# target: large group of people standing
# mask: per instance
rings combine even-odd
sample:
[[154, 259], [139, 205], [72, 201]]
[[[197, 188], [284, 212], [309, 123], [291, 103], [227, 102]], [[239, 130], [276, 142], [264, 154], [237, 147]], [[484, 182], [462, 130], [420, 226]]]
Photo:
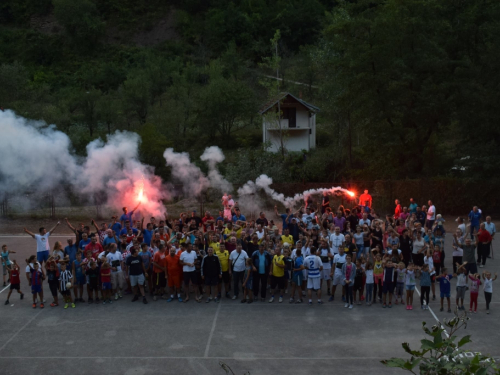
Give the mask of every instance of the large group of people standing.
[[[419, 287], [421, 309], [427, 309], [431, 298], [436, 300], [436, 284], [439, 283], [440, 309], [451, 312], [451, 278], [457, 278], [456, 307], [463, 310], [466, 290], [470, 290], [469, 312], [476, 312], [479, 293], [482, 284], [488, 314], [492, 295], [492, 283], [498, 277], [485, 270], [479, 274], [478, 268], [485, 268], [497, 228], [488, 215], [483, 223], [481, 210], [475, 206], [465, 218], [457, 218], [457, 229], [449, 234], [444, 227], [444, 220], [430, 199], [426, 205], [419, 205], [412, 198], [406, 208], [396, 199], [394, 213], [381, 218], [372, 207], [372, 198], [366, 190], [350, 209], [341, 206], [332, 209], [327, 193], [317, 208], [309, 197], [297, 212], [287, 208], [283, 214], [274, 208], [274, 218], [268, 218], [262, 211], [255, 220], [248, 220], [230, 195], [224, 194], [218, 216], [206, 211], [201, 218], [194, 209], [191, 213], [181, 213], [178, 217], [150, 218], [146, 224], [144, 217], [136, 218], [137, 207], [130, 211], [124, 206], [122, 216], [113, 216], [110, 222], [73, 225], [66, 219], [66, 224], [76, 236], [67, 239], [66, 247], [58, 240], [51, 249], [49, 239], [61, 222], [48, 231], [43, 227], [35, 234], [25, 228], [25, 232], [36, 240], [37, 252], [26, 260], [25, 274], [32, 291], [32, 307], [45, 308], [43, 284], [46, 279], [52, 299], [51, 306], [75, 307], [79, 304], [110, 304], [130, 293], [132, 303], [141, 299], [146, 305], [148, 293], [153, 300], [211, 302], [218, 302], [224, 297], [244, 303], [265, 302], [313, 303], [313, 296], [318, 304], [340, 300], [350, 310], [356, 305], [380, 304], [383, 309], [401, 305], [412, 311], [414, 292]], [[24, 297], [21, 291], [21, 265], [9, 257], [16, 252], [2, 245], [2, 258], [5, 287], [7, 277], [10, 284], [6, 305], [14, 292]]]

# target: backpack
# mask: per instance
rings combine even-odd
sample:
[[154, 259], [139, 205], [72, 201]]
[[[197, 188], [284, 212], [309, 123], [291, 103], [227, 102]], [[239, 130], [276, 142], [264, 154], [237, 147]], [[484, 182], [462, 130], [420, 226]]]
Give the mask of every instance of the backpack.
[[441, 258], [441, 254], [440, 251], [434, 251], [432, 256], [433, 258], [433, 262], [436, 263], [440, 263]]

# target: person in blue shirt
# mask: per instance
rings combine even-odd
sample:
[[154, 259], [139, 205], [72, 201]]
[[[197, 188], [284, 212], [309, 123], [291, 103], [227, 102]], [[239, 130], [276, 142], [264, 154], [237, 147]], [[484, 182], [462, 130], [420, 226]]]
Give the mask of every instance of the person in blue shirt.
[[92, 240], [88, 237], [87, 233], [83, 233], [82, 235], [82, 239], [79, 243], [79, 247], [78, 245], [79, 250], [83, 253], [85, 248], [91, 241]]
[[118, 246], [120, 242], [116, 234], [113, 230], [108, 228], [106, 231], [106, 235], [103, 240], [102, 242], [102, 246], [105, 248], [111, 244], [114, 243]]
[[123, 213], [120, 218], [120, 221], [123, 228], [124, 224], [127, 220], [131, 222], [132, 222], [132, 217], [135, 210], [140, 206], [141, 202], [139, 202], [134, 209], [129, 212], [127, 207], [123, 207]]
[[120, 222], [118, 221], [118, 217], [116, 216], [112, 216], [112, 218], [113, 222], [108, 225], [108, 228], [112, 229], [116, 234], [119, 234], [121, 232], [122, 226]]
[[290, 303], [294, 303], [295, 291], [298, 286], [298, 298], [296, 303], [302, 303], [301, 292], [301, 288], [304, 281], [303, 272], [304, 268], [304, 259], [302, 255], [300, 246], [297, 246], [295, 253], [296, 257], [294, 261], [292, 273], [292, 288], [290, 298]]
[[409, 208], [409, 213], [411, 214], [415, 213], [416, 215], [418, 205], [414, 200], [413, 198], [410, 198], [410, 204], [408, 208]]
[[146, 228], [144, 228], [144, 218], [142, 218], [141, 224], [141, 228], [143, 236], [143, 242], [147, 244], [149, 246], [151, 245], [151, 241], [153, 237], [154, 233], [153, 224], [148, 222]]
[[280, 214], [279, 215], [277, 206], [274, 207], [274, 208], [276, 216], [280, 217], [282, 220], [282, 230], [287, 229], [290, 222], [291, 212], [290, 208], [286, 208], [285, 213], [286, 214]]
[[234, 224], [235, 223], [238, 221], [240, 221], [242, 222], [246, 221], [246, 217], [245, 216], [241, 214], [240, 210], [237, 206], [235, 209], [235, 215], [233, 215], [232, 219]]
[[447, 274], [447, 269], [443, 267], [442, 274], [436, 277], [436, 280], [438, 280], [440, 284], [440, 288], [441, 304], [440, 311], [444, 310], [443, 306], [444, 300], [444, 298], [447, 298], [448, 310], [449, 313], [451, 313], [450, 298], [450, 294], [451, 286], [450, 281], [453, 277], [453, 275], [449, 274]]
[[67, 241], [68, 244], [69, 245], [64, 248], [64, 255], [69, 257], [70, 261], [70, 263], [71, 265], [75, 259], [76, 261], [76, 254], [78, 250], [78, 247], [76, 243], [73, 243], [73, 239], [71, 238], [70, 237]]
[[125, 226], [120, 232], [120, 236], [125, 234], [126, 235], [129, 231], [129, 229], [132, 229], [134, 235], [137, 235], [139, 233], [138, 229], [134, 228], [131, 228], [131, 223], [128, 219], [126, 222], [125, 220]]
[[475, 233], [479, 230], [479, 226], [481, 217], [481, 212], [476, 205], [475, 205], [469, 214], [468, 217], [470, 224], [470, 231], [471, 239], [475, 238], [474, 237], [474, 233]]

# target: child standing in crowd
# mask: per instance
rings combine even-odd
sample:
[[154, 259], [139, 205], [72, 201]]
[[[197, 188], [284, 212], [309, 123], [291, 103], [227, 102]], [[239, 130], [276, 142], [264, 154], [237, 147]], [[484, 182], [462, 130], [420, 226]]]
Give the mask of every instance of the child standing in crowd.
[[24, 297], [24, 295], [20, 290], [20, 268], [18, 264], [17, 264], [15, 260], [13, 260], [13, 265], [9, 268], [8, 268], [10, 284], [10, 288], [5, 305], [7, 305], [10, 303], [9, 300], [13, 290], [17, 290], [18, 294], [20, 294], [20, 297], [21, 301]]
[[409, 263], [407, 269], [405, 273], [405, 277], [406, 299], [406, 309], [408, 310], [412, 310], [413, 308], [413, 297], [415, 289], [416, 284], [415, 273], [414, 265], [413, 263]]
[[491, 277], [491, 273], [487, 271], [483, 271], [482, 278], [483, 276], [484, 284], [484, 292], [486, 303], [486, 313], [489, 314], [489, 307], [492, 297], [493, 281], [497, 279], [497, 275], [495, 272], [495, 277], [493, 278]]
[[53, 298], [53, 302], [49, 305], [52, 307], [58, 306], [58, 289], [59, 269], [56, 264], [56, 262], [52, 255], [47, 261], [45, 265], [47, 272], [47, 276], [49, 287]]
[[7, 284], [6, 283], [6, 277], [11, 267], [12, 263], [9, 259], [9, 254], [17, 252], [13, 251], [7, 249], [7, 245], [3, 244], [2, 247], [1, 258], [2, 258], [3, 278], [3, 284], [4, 288]]
[[75, 308], [75, 304], [73, 302], [71, 295], [71, 281], [73, 277], [72, 273], [67, 269], [66, 262], [61, 262], [61, 271], [59, 276], [59, 280], [60, 284], [59, 287], [65, 303], [64, 309], [67, 309], [70, 302], [72, 308]]
[[83, 270], [82, 252], [78, 251], [76, 255], [76, 259], [73, 263], [72, 268], [72, 273], [75, 277], [74, 293], [75, 295], [75, 302], [84, 302], [83, 297], [83, 287], [86, 283], [86, 277]]
[[243, 298], [240, 303], [246, 303], [244, 302], [252, 303], [253, 301], [253, 295], [252, 291], [253, 285], [253, 279], [252, 275], [253, 271], [253, 266], [252, 259], [247, 257], [246, 261], [245, 274], [244, 272], [243, 283], [244, 291]]
[[346, 302], [345, 306], [352, 310], [353, 306], [353, 287], [356, 274], [356, 266], [352, 263], [350, 255], [346, 255], [346, 263], [342, 267], [343, 280], [343, 284], [346, 290]]
[[99, 269], [97, 268], [97, 264], [94, 260], [90, 262], [90, 266], [85, 272], [87, 276], [88, 280], [88, 287], [89, 297], [88, 302], [89, 304], [93, 303], [93, 296], [95, 293], [95, 303], [99, 303], [98, 291], [99, 277]]
[[444, 298], [448, 299], [447, 300], [448, 306], [448, 310], [446, 310], [450, 313], [451, 312], [450, 299], [450, 290], [451, 288], [450, 281], [453, 277], [453, 275], [448, 275], [447, 272], [447, 268], [443, 268], [442, 272], [443, 273], [436, 277], [436, 280], [439, 280], [440, 284], [440, 288], [441, 306], [440, 311], [444, 311], [443, 303], [444, 305]]
[[[357, 258], [356, 263], [356, 272], [354, 280], [353, 290], [354, 298], [354, 303], [356, 303], [356, 300], [358, 305], [361, 305], [362, 298], [363, 292], [363, 279], [364, 271], [361, 264], [361, 260]], [[358, 294], [358, 299], [356, 298], [356, 294]]]
[[[480, 275], [478, 274], [469, 275], [469, 279], [471, 280], [470, 297], [470, 307], [469, 312], [472, 312], [477, 313], [477, 305], [479, 290], [479, 288], [481, 284]], [[474, 311], [473, 309], [474, 306]]]
[[377, 301], [377, 288], [378, 290], [378, 294], [379, 302], [382, 302], [382, 282], [384, 271], [381, 255], [377, 254], [375, 257], [374, 268], [373, 272], [374, 280], [374, 293], [373, 302], [376, 303]]
[[111, 282], [111, 268], [108, 262], [104, 262], [101, 267], [100, 273], [102, 285], [103, 297], [103, 304], [107, 304], [105, 303], [107, 302], [112, 305], [111, 294], [112, 287]]
[[40, 298], [40, 308], [44, 308], [43, 297], [42, 281], [44, 278], [43, 272], [40, 269], [40, 264], [37, 262], [32, 264], [33, 266], [30, 265], [29, 260], [26, 261], [30, 267], [30, 272], [31, 274], [30, 278], [31, 282], [31, 288], [33, 296], [33, 303], [32, 308], [36, 308], [37, 294]]
[[453, 276], [457, 277], [456, 293], [456, 302], [458, 310], [465, 310], [463, 305], [465, 296], [466, 289], [468, 288], [467, 283], [467, 276], [465, 273], [465, 266], [468, 262], [464, 262], [461, 266], [458, 262], [456, 265], [457, 273]]
[[406, 272], [405, 265], [403, 262], [399, 262], [396, 271], [397, 276], [396, 277], [396, 297], [395, 302], [396, 306], [398, 303], [398, 299], [400, 299], [400, 303], [403, 304], [403, 295], [405, 287], [405, 280]]
[[[431, 285], [431, 277], [429, 268], [428, 264], [425, 264], [421, 269], [422, 271], [420, 277], [420, 282], [421, 294], [420, 298], [422, 309], [428, 309], [429, 301], [429, 297]], [[426, 302], [424, 305], [424, 297]]]
[[366, 279], [366, 305], [371, 306], [373, 299], [374, 279], [374, 275], [373, 266], [371, 262], [367, 262], [366, 267], [365, 273]]

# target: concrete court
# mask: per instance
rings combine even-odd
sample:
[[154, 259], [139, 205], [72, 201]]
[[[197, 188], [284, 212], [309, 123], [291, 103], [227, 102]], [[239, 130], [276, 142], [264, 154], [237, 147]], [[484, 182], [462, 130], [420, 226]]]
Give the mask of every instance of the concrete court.
[[[45, 309], [32, 309], [30, 291], [22, 269], [21, 287], [26, 296], [22, 302], [14, 293], [8, 306], [3, 305], [9, 289], [0, 288], [0, 374], [66, 373], [83, 374], [226, 374], [217, 363], [224, 360], [237, 375], [248, 371], [252, 374], [320, 374], [341, 373], [399, 374], [404, 372], [384, 367], [379, 361], [394, 356], [405, 357], [400, 343], [408, 341], [415, 350], [420, 339], [425, 338], [420, 323], [425, 320], [430, 326], [436, 322], [431, 312], [419, 310], [417, 301], [414, 311], [407, 311], [401, 306], [383, 310], [379, 304], [369, 307], [362, 305], [348, 311], [339, 300], [319, 306], [296, 305], [261, 302], [248, 305], [235, 301], [224, 299], [218, 304], [166, 302], [149, 300], [150, 304], [132, 303], [130, 295], [111, 305], [94, 305], [80, 304], [74, 309], [50, 308], [51, 298], [47, 283], [43, 283], [47, 304]], [[496, 295], [500, 280], [496, 280], [491, 315], [485, 315], [485, 304], [481, 289], [478, 314], [473, 315], [468, 327], [461, 335], [472, 334], [473, 342], [466, 347], [469, 351], [478, 351], [500, 358], [500, 346], [498, 342], [500, 301]], [[35, 254], [35, 241], [27, 236], [0, 236], [0, 241], [19, 253], [10, 255], [22, 265], [28, 254]], [[433, 301], [430, 306], [438, 318], [452, 317], [449, 313], [439, 311], [438, 301]], [[500, 273], [499, 260], [489, 260], [486, 269]], [[54, 235], [51, 239], [51, 247], [56, 240], [65, 241], [66, 236]], [[496, 253], [500, 256], [499, 246], [495, 244]]]

